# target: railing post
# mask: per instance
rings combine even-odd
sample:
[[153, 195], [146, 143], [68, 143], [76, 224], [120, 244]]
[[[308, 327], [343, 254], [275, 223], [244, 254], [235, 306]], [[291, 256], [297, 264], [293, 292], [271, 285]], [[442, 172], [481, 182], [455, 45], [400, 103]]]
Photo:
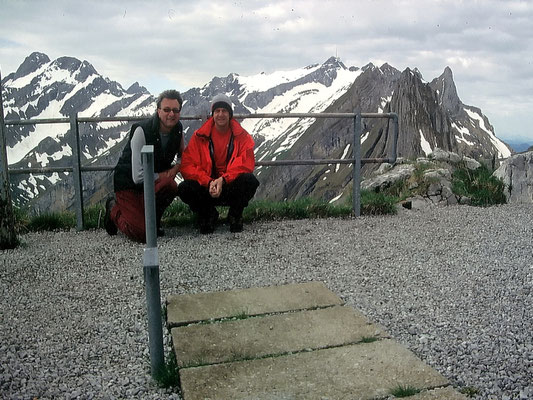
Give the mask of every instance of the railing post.
[[7, 158], [6, 137], [6, 129], [4, 121], [4, 117], [3, 104], [2, 94], [1, 73], [0, 74], [0, 147], [0, 178], [1, 182], [0, 189], [0, 197], [2, 200], [10, 198], [10, 190], [8, 164]]
[[84, 229], [84, 221], [83, 190], [81, 172], [80, 142], [77, 113], [75, 113], [70, 115], [71, 146], [72, 152], [73, 181], [75, 194], [75, 206], [77, 225], [76, 229], [80, 231]]
[[4, 120], [3, 100], [2, 97], [1, 72], [0, 75], [0, 208], [0, 223], [5, 224], [0, 231], [0, 248], [14, 248], [17, 244], [18, 241], [14, 226], [14, 216], [12, 204], [7, 155], [6, 141], [6, 130]]
[[147, 305], [149, 343], [149, 349], [151, 364], [151, 373], [153, 378], [157, 379], [164, 367], [163, 341], [160, 294], [159, 265], [157, 246], [155, 197], [153, 145], [145, 145], [142, 149], [141, 154], [143, 167], [144, 183], [145, 224], [146, 232], [146, 245], [143, 257], [143, 269], [145, 282]]
[[356, 113], [354, 120], [354, 147], [353, 154], [354, 160], [353, 169], [353, 209], [355, 217], [360, 217], [360, 208], [361, 204], [360, 193], [361, 169], [361, 113]]
[[396, 113], [392, 113], [392, 117], [394, 129], [394, 131], [393, 135], [394, 135], [392, 143], [391, 155], [388, 162], [392, 164], [396, 162], [397, 158], [397, 145], [399, 134], [399, 119], [397, 114]]

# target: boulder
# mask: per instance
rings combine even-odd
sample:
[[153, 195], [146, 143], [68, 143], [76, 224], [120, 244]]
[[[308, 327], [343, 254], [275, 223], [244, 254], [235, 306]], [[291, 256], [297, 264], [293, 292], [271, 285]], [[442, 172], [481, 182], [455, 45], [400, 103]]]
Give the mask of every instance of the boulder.
[[448, 163], [457, 164], [463, 162], [467, 169], [475, 170], [482, 165], [479, 162], [472, 158], [465, 156], [461, 156], [453, 152], [443, 150], [437, 147], [433, 152], [429, 154], [429, 158], [436, 161], [440, 161]]
[[396, 165], [384, 173], [365, 180], [361, 182], [361, 190], [369, 190], [377, 192], [380, 192], [389, 187], [393, 184], [398, 181], [405, 180], [409, 179], [413, 173], [415, 169], [415, 165], [411, 164], [399, 164], [401, 165]]
[[499, 168], [492, 175], [503, 180], [505, 186], [505, 194], [508, 203], [533, 203], [533, 151], [526, 152], [514, 155], [503, 161]]
[[461, 156], [455, 153], [438, 148], [435, 148], [433, 152], [429, 154], [429, 157], [434, 160], [448, 162], [457, 163], [461, 161]]

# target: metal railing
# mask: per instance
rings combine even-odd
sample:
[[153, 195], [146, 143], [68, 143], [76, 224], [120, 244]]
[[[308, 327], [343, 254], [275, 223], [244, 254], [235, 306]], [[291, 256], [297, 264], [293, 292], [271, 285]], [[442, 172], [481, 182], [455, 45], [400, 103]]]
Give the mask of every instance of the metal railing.
[[[306, 165], [354, 164], [353, 173], [353, 208], [355, 216], [360, 216], [360, 197], [361, 165], [367, 163], [395, 163], [397, 156], [397, 144], [399, 132], [397, 113], [272, 113], [270, 114], [246, 114], [234, 115], [234, 119], [259, 118], [331, 118], [336, 119], [349, 118], [354, 120], [354, 132], [353, 157], [341, 159], [310, 159], [257, 161], [255, 166], [283, 166]], [[82, 172], [107, 171], [113, 170], [114, 166], [81, 166], [80, 147], [79, 123], [118, 122], [137, 122], [150, 116], [131, 117], [122, 116], [94, 118], [90, 117], [78, 117], [77, 113], [73, 114], [68, 118], [56, 118], [17, 120], [4, 120], [3, 111], [0, 116], [0, 135], [5, 135], [5, 126], [48, 124], [66, 123], [70, 124], [70, 142], [72, 149], [72, 163], [70, 167], [52, 167], [8, 169], [8, 174], [28, 174], [35, 173], [39, 174], [59, 172], [72, 172], [74, 183], [77, 230], [84, 230]], [[393, 138], [388, 157], [384, 158], [361, 158], [361, 142], [362, 118], [385, 118], [393, 120]], [[179, 120], [204, 120], [206, 115], [182, 116]], [[5, 137], [1, 137], [0, 143], [5, 143]]]

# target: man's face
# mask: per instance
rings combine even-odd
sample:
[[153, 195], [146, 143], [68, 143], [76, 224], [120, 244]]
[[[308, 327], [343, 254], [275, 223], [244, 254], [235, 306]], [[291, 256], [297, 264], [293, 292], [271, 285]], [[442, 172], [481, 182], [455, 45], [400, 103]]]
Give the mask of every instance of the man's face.
[[213, 113], [213, 117], [216, 127], [219, 131], [226, 131], [229, 126], [230, 115], [228, 110], [224, 108], [216, 108]]
[[163, 98], [161, 102], [160, 108], [157, 110], [160, 121], [160, 131], [164, 132], [168, 132], [178, 123], [180, 115], [181, 109], [180, 105], [177, 99]]

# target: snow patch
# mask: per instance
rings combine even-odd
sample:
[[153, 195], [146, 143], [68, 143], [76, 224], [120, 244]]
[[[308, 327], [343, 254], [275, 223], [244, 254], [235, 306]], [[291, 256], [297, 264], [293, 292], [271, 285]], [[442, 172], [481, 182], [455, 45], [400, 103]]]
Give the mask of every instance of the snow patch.
[[[347, 144], [344, 149], [340, 159], [345, 159], [346, 155], [347, 155], [351, 145], [349, 144]], [[336, 164], [335, 171], [336, 174], [340, 168], [340, 165], [342, 164]]]
[[389, 96], [380, 98], [382, 99], [381, 100], [380, 106], [378, 106], [378, 113], [382, 113], [385, 111], [383, 111], [386, 105], [391, 101], [392, 97], [392, 95]]
[[[321, 113], [348, 89], [362, 71], [337, 70], [337, 77], [329, 88], [317, 82], [312, 82], [298, 86], [274, 98], [268, 105], [254, 112], [261, 113]], [[314, 122], [315, 118], [307, 118], [295, 120], [289, 117], [279, 118], [258, 119], [248, 118], [242, 122], [243, 127], [252, 134], [261, 134], [267, 142], [279, 139], [281, 142], [277, 148], [276, 153], [289, 149]], [[274, 86], [276, 82], [271, 81], [267, 87], [262, 85], [262, 89], [267, 89]], [[279, 138], [280, 133], [289, 132], [284, 138]], [[308, 74], [310, 70], [300, 70]]]
[[258, 74], [246, 77], [241, 76], [237, 76], [236, 79], [242, 86], [245, 92], [241, 101], [245, 99], [246, 95], [253, 92], [261, 92], [269, 90], [269, 89], [282, 84], [294, 81], [307, 75], [315, 71], [321, 67], [317, 65], [310, 69], [303, 68], [287, 71], [278, 71], [268, 74], [263, 72]]
[[452, 122], [451, 126], [459, 133], [459, 135], [455, 135], [455, 139], [456, 138], [458, 142], [462, 142], [468, 145], [473, 146], [474, 144], [473, 142], [469, 141], [465, 138], [466, 135], [471, 136], [470, 132], [466, 127], [460, 126], [456, 123]]
[[420, 139], [420, 145], [422, 150], [425, 154], [426, 156], [429, 154], [433, 151], [430, 144], [425, 138], [423, 133], [421, 129], [419, 129]]
[[338, 200], [342, 195], [342, 193], [337, 196], [333, 198], [328, 202], [331, 203], [332, 203]]
[[[37, 146], [41, 141], [47, 137], [51, 137], [54, 139], [63, 136], [69, 131], [69, 124], [35, 124], [35, 130], [12, 147], [7, 147], [8, 164], [13, 164], [18, 162], [27, 154]], [[57, 119], [57, 114], [55, 116]]]
[[511, 154], [511, 152], [503, 142], [496, 137], [494, 133], [485, 126], [485, 122], [481, 115], [477, 113], [466, 108], [464, 108], [465, 111], [471, 119], [474, 126], [475, 126], [474, 121], [476, 121], [481, 129], [488, 133], [490, 139], [492, 143], [498, 154], [498, 158], [508, 158]]
[[44, 72], [47, 68], [49, 68], [52, 62], [50, 62], [42, 65], [35, 71], [29, 74], [14, 80], [9, 84], [9, 87], [16, 89], [20, 89], [30, 84], [33, 79]]

